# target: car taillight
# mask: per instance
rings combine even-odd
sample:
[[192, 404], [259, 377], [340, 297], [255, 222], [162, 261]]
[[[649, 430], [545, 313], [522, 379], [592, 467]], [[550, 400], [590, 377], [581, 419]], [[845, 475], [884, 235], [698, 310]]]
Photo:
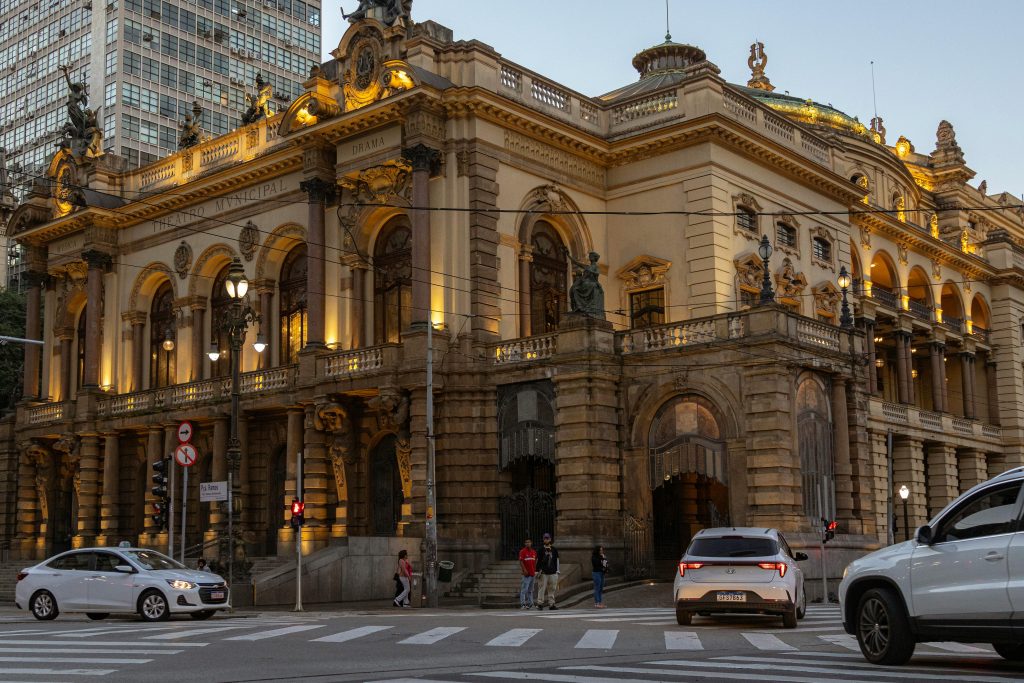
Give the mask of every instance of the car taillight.
[[19, 581], [27, 577], [29, 573], [22, 571], [17, 574], [16, 580]]
[[759, 567], [763, 569], [773, 571], [778, 570], [780, 577], [784, 577], [788, 567], [785, 563], [781, 562], [769, 562], [767, 563], [759, 563]]
[[699, 569], [704, 566], [703, 563], [683, 562], [679, 562], [679, 573], [681, 577], [685, 576], [686, 569], [693, 570]]

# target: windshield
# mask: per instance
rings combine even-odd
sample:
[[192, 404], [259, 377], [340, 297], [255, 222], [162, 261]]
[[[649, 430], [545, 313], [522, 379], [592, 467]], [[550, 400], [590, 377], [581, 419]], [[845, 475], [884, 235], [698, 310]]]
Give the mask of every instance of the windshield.
[[779, 551], [776, 542], [769, 538], [754, 538], [735, 536], [712, 538], [700, 538], [693, 541], [687, 551], [687, 556], [732, 558], [747, 557], [763, 557], [776, 555]]
[[178, 562], [164, 555], [154, 551], [143, 550], [137, 551], [128, 551], [124, 553], [142, 567], [151, 570], [186, 569], [186, 567]]

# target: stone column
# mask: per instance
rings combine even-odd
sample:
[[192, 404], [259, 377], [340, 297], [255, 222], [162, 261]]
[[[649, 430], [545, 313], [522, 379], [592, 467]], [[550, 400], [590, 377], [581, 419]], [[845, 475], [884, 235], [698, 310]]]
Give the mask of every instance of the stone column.
[[911, 378], [907, 355], [907, 335], [902, 331], [896, 331], [896, 349], [898, 392], [898, 399], [900, 403], [907, 404], [911, 402], [909, 388]]
[[153, 470], [151, 465], [164, 457], [163, 444], [163, 427], [158, 425], [149, 426], [146, 453], [146, 457], [149, 466], [146, 473], [144, 528], [149, 540], [143, 543], [156, 543], [160, 532], [152, 521], [153, 505], [156, 501], [156, 497], [152, 494], [150, 482]]
[[119, 512], [120, 462], [119, 435], [115, 432], [104, 436], [103, 472], [100, 521], [100, 533], [104, 541], [103, 545], [116, 545], [116, 538], [119, 532]]
[[910, 404], [916, 404], [916, 393], [917, 389], [915, 380], [913, 376], [914, 365], [913, 342], [913, 333], [907, 333], [905, 348], [905, 353], [907, 360], [908, 397]]
[[519, 288], [520, 336], [527, 337], [532, 336], [531, 303], [532, 290], [530, 279], [530, 272], [533, 259], [532, 247], [528, 245], [523, 245], [519, 257]]
[[987, 358], [985, 367], [986, 371], [987, 394], [987, 398], [989, 409], [989, 423], [996, 425], [1000, 425], [1000, 414], [998, 400], [996, 362], [991, 358]]
[[18, 540], [17, 546], [21, 551], [22, 556], [28, 559], [35, 558], [36, 540], [44, 537], [47, 523], [47, 502], [44, 497], [45, 492], [39, 490], [38, 484], [45, 484], [44, 473], [41, 468], [50, 457], [48, 452], [35, 443], [22, 444], [19, 454], [17, 478], [17, 514], [15, 518], [15, 536]]
[[307, 261], [307, 297], [308, 315], [306, 348], [323, 348], [325, 344], [325, 269], [326, 253], [325, 206], [334, 201], [336, 186], [333, 180], [314, 177], [300, 182], [300, 187], [308, 196]]
[[908, 502], [909, 524], [910, 524], [909, 537], [912, 537], [914, 530], [926, 521], [927, 513], [927, 491], [925, 479], [925, 466], [922, 440], [900, 436], [895, 439], [893, 453], [893, 485], [894, 513], [896, 514], [900, 531], [896, 536], [897, 541], [903, 540], [905, 531], [903, 527], [903, 503], [897, 494], [902, 485], [906, 485], [910, 491]]
[[[206, 355], [208, 348], [208, 337], [204, 334], [206, 329], [205, 321], [206, 301], [198, 298], [190, 303], [192, 325], [191, 356], [191, 381], [198, 381], [204, 378], [204, 370]], [[214, 325], [220, 321], [213, 321]]]
[[263, 278], [255, 282], [255, 288], [259, 298], [259, 313], [260, 317], [259, 330], [266, 342], [270, 345], [268, 351], [258, 354], [258, 365], [260, 369], [265, 369], [274, 365], [270, 358], [278, 351], [274, 348], [281, 344], [275, 344], [273, 338], [273, 331], [275, 327], [275, 320], [272, 316], [272, 300], [276, 285], [275, 280]]
[[132, 346], [131, 353], [132, 391], [141, 391], [145, 388], [144, 381], [144, 374], [146, 350], [146, 342], [144, 336], [147, 313], [138, 311], [127, 314], [132, 330]]
[[927, 455], [927, 469], [928, 513], [929, 517], [933, 516], [959, 495], [959, 482], [957, 466], [957, 455], [955, 445], [941, 443], [930, 443], [926, 445]]
[[[847, 405], [847, 378], [835, 375], [832, 379], [831, 401], [833, 417], [834, 465], [836, 505], [837, 518], [845, 521], [853, 518], [854, 505], [849, 430], [849, 419]], [[843, 525], [848, 528], [848, 524]]]
[[102, 313], [100, 306], [103, 299], [103, 275], [110, 265], [111, 259], [109, 254], [91, 249], [81, 254], [88, 265], [86, 287], [87, 301], [85, 313], [86, 317], [85, 329], [86, 333], [83, 388], [98, 388], [100, 356], [102, 339], [101, 321]]
[[357, 349], [365, 346], [366, 309], [365, 292], [367, 267], [361, 263], [350, 263], [350, 269], [352, 277], [350, 334], [350, 348]]
[[947, 412], [945, 397], [944, 343], [933, 341], [930, 345], [930, 356], [931, 366], [933, 401], [933, 410], [936, 412]]
[[313, 415], [316, 408], [311, 405], [306, 407], [304, 441], [302, 449], [303, 453], [303, 495], [305, 523], [303, 534], [305, 544], [312, 540], [314, 549], [328, 542], [331, 530], [331, 525], [328, 519], [328, 489], [331, 476], [331, 468], [327, 459], [324, 433], [315, 429]]
[[[214, 420], [213, 427], [211, 476], [213, 481], [226, 481], [228, 465], [227, 460], [227, 454], [229, 431], [229, 420], [225, 417], [219, 417]], [[226, 526], [227, 519], [225, 503], [211, 506], [210, 521], [210, 527], [214, 535], [223, 532]]]
[[867, 390], [870, 395], [874, 395], [878, 392], [877, 381], [877, 369], [875, 365], [876, 357], [876, 348], [874, 339], [875, 321], [870, 319], [865, 319], [865, 341], [867, 349]]
[[964, 417], [968, 419], [975, 419], [977, 413], [975, 405], [975, 383], [974, 379], [975, 367], [975, 358], [974, 353], [964, 352], [960, 354], [961, 365], [962, 385]]
[[[26, 312], [25, 335], [27, 339], [38, 340], [42, 338], [41, 312], [42, 308], [41, 299], [41, 289], [45, 274], [34, 272], [26, 272], [23, 277], [28, 285], [26, 296]], [[26, 344], [24, 350], [23, 395], [25, 399], [34, 399], [40, 397], [40, 373], [41, 347], [35, 344]]]
[[296, 494], [296, 454], [303, 449], [304, 423], [305, 412], [301, 407], [288, 408], [287, 417], [286, 448], [285, 456], [286, 462], [286, 476], [284, 498], [276, 515], [271, 521], [278, 529], [278, 540], [279, 554], [294, 548], [294, 538], [290, 529], [285, 524], [287, 517], [284, 510], [290, 510], [291, 503]]
[[431, 176], [437, 172], [441, 158], [439, 151], [422, 144], [403, 150], [403, 156], [408, 159], [412, 167], [412, 207], [411, 213], [412, 233], [412, 309], [410, 318], [413, 324], [430, 321], [432, 268], [431, 267], [431, 225], [429, 184]]
[[73, 344], [72, 346], [74, 331], [72, 328], [62, 328], [56, 331], [60, 346], [61, 363], [60, 368], [60, 401], [67, 401], [72, 399], [72, 368], [74, 367], [73, 358]]
[[959, 490], [961, 494], [974, 486], [987, 480], [988, 476], [986, 454], [981, 450], [966, 448], [957, 451], [959, 465], [958, 469], [959, 477]]
[[78, 500], [78, 528], [75, 534], [78, 547], [87, 547], [95, 544], [99, 524], [100, 482], [100, 442], [99, 435], [91, 433], [82, 435], [80, 444]]

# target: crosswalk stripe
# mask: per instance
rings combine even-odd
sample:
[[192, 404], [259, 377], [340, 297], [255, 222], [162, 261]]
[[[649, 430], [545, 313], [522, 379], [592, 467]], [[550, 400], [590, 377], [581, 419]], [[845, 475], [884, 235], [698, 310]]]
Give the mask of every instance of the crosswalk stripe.
[[617, 638], [619, 630], [610, 630], [588, 629], [579, 640], [575, 646], [576, 649], [609, 649], [613, 647]]
[[951, 652], [970, 654], [981, 653], [990, 654], [992, 651], [981, 648], [965, 644], [953, 642], [928, 642], [923, 644], [940, 650]]
[[485, 672], [474, 673], [473, 676], [517, 680], [538, 680], [549, 681], [553, 683], [651, 683], [652, 678], [632, 679], [566, 675], [562, 674], [550, 674], [534, 673], [523, 671], [489, 671]]
[[840, 634], [830, 635], [824, 635], [818, 636], [819, 639], [824, 641], [850, 650], [856, 652], [860, 652], [860, 647], [855, 637], [845, 633]]
[[[648, 662], [648, 664], [690, 668], [695, 667], [743, 671], [762, 670], [767, 666], [771, 666], [772, 672], [771, 681], [785, 680], [776, 674], [776, 672], [810, 673], [835, 675], [843, 672], [842, 665], [836, 662], [839, 668], [824, 668], [820, 666], [809, 666], [817, 663], [812, 661], [807, 662], [808, 666], [783, 664], [773, 661], [770, 665], [764, 662], [720, 661], [706, 661], [702, 662], [680, 660], [676, 661]], [[931, 681], [945, 680], [975, 683], [1006, 683], [1019, 679], [991, 676], [977, 676], [958, 674], [950, 675], [937, 672], [929, 672], [924, 678]], [[897, 671], [889, 670], [866, 671], [856, 670], [856, 675], [869, 678], [886, 677], [901, 679], [922, 680], [922, 674], [918, 672]], [[843, 678], [844, 683], [850, 683], [850, 679]], [[731, 660], [740, 658], [722, 658]]]
[[541, 629], [512, 629], [492, 639], [484, 645], [486, 646], [503, 647], [518, 647], [522, 645], [535, 635], [543, 630]]
[[[71, 675], [78, 676], [107, 676], [116, 672], [116, 669], [63, 669], [15, 668], [0, 668], [0, 675], [52, 675], [67, 676]], [[17, 683], [13, 681], [8, 681], [4, 683]]]
[[293, 633], [302, 632], [326, 627], [321, 624], [319, 625], [302, 625], [290, 626], [271, 630], [225, 638], [222, 640], [231, 641], [254, 641], [286, 635]]
[[385, 630], [389, 630], [391, 626], [364, 626], [315, 639], [310, 642], [329, 642], [336, 643], [345, 642]]
[[145, 664], [154, 661], [149, 659], [102, 658], [73, 657], [69, 658], [55, 657], [34, 657], [0, 657], [0, 661], [5, 662], [53, 663], [99, 664]]
[[100, 654], [104, 655], [115, 654], [150, 655], [167, 655], [180, 654], [184, 650], [158, 650], [122, 648], [117, 649], [97, 648], [78, 649], [34, 647], [0, 647], [0, 653], [10, 654], [21, 653], [32, 653], [69, 654]]
[[[187, 647], [205, 647], [210, 643], [197, 643], [193, 642], [187, 643], [178, 642], [174, 643], [159, 643], [131, 641], [88, 641], [88, 645], [93, 647], [114, 646], [112, 647], [125, 646], [166, 647], [182, 648]], [[60, 645], [69, 646], [81, 646], [85, 644], [81, 641], [47, 640], [22, 640], [18, 639], [10, 640], [6, 640], [0, 639], [0, 646], [15, 645], [47, 645], [56, 646]]]
[[[540, 680], [587, 683], [604, 682], [642, 681], [646, 683], [664, 679], [652, 678], [658, 674], [665, 676], [682, 677], [695, 672], [686, 673], [633, 667], [621, 667], [588, 665], [580, 666], [563, 667], [563, 669], [616, 673], [633, 673], [647, 675], [641, 679], [579, 678], [545, 677]], [[784, 676], [772, 671], [770, 679], [773, 683], [821, 683], [822, 678], [818, 677], [813, 678], [793, 676]], [[747, 672], [731, 675], [720, 670], [701, 672], [715, 679], [727, 678], [737, 680], [749, 681], [751, 675]], [[672, 662], [671, 664], [688, 667], [697, 667], [710, 666], [709, 663], [696, 661], [692, 662], [684, 661], [682, 662]], [[843, 683], [879, 683], [876, 681], [869, 681], [853, 679], [843, 679]], [[652, 661], [646, 664], [657, 664]]]
[[200, 635], [216, 634], [231, 630], [237, 630], [252, 627], [249, 625], [238, 625], [236, 626], [226, 626], [206, 628], [196, 628], [177, 632], [154, 635], [144, 637], [145, 640], [175, 640]]
[[[836, 658], [864, 661], [862, 654], [837, 653], [833, 652], [796, 652], [795, 655], [811, 655], [823, 657]], [[961, 653], [941, 652], [932, 652], [922, 653], [918, 652], [916, 656], [931, 658], [964, 658], [965, 654]], [[1002, 658], [994, 652], [985, 651], [971, 656], [972, 659], [983, 658], [990, 658], [998, 660]]]
[[398, 642], [397, 644], [406, 645], [432, 645], [450, 636], [465, 630], [468, 627], [438, 627], [410, 637]]
[[744, 632], [740, 634], [752, 645], [759, 650], [784, 651], [795, 650], [796, 648], [784, 642], [775, 635], [767, 633]]
[[[846, 655], [842, 655], [844, 661], [815, 661], [814, 655], [833, 658], [835, 653], [807, 652], [797, 652], [788, 656], [765, 657], [743, 656], [735, 656], [717, 657], [715, 660], [747, 662], [759, 662], [765, 665], [788, 664], [794, 664], [803, 665], [813, 663], [827, 667], [837, 667], [842, 670], [854, 670], [863, 669], [867, 671], [857, 673], [863, 675], [873, 675], [880, 670], [878, 665], [870, 663], [860, 657], [854, 658], [860, 661], [849, 661], [845, 660]], [[921, 679], [925, 679], [937, 670], [933, 666], [908, 664], [900, 667], [897, 671], [901, 674], [916, 676]], [[945, 674], [959, 673], [964, 674], [976, 674], [978, 669], [960, 669], [944, 667], [938, 672]], [[811, 655], [811, 657], [796, 657], [796, 655]]]
[[703, 647], [696, 632], [672, 631], [665, 631], [664, 636], [665, 646], [666, 650], [702, 650]]

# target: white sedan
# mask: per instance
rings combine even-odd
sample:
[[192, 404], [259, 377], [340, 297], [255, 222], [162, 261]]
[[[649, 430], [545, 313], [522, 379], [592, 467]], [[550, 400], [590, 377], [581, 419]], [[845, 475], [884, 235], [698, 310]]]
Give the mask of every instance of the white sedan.
[[17, 577], [15, 599], [18, 609], [28, 608], [38, 620], [52, 620], [61, 612], [85, 612], [90, 619], [102, 619], [112, 613], [137, 613], [145, 622], [166, 620], [173, 613], [188, 613], [195, 619], [206, 619], [218, 610], [229, 608], [229, 590], [223, 578], [212, 573], [188, 569], [180, 563], [160, 553], [146, 549], [117, 547], [81, 549], [65, 552], [20, 572]]

